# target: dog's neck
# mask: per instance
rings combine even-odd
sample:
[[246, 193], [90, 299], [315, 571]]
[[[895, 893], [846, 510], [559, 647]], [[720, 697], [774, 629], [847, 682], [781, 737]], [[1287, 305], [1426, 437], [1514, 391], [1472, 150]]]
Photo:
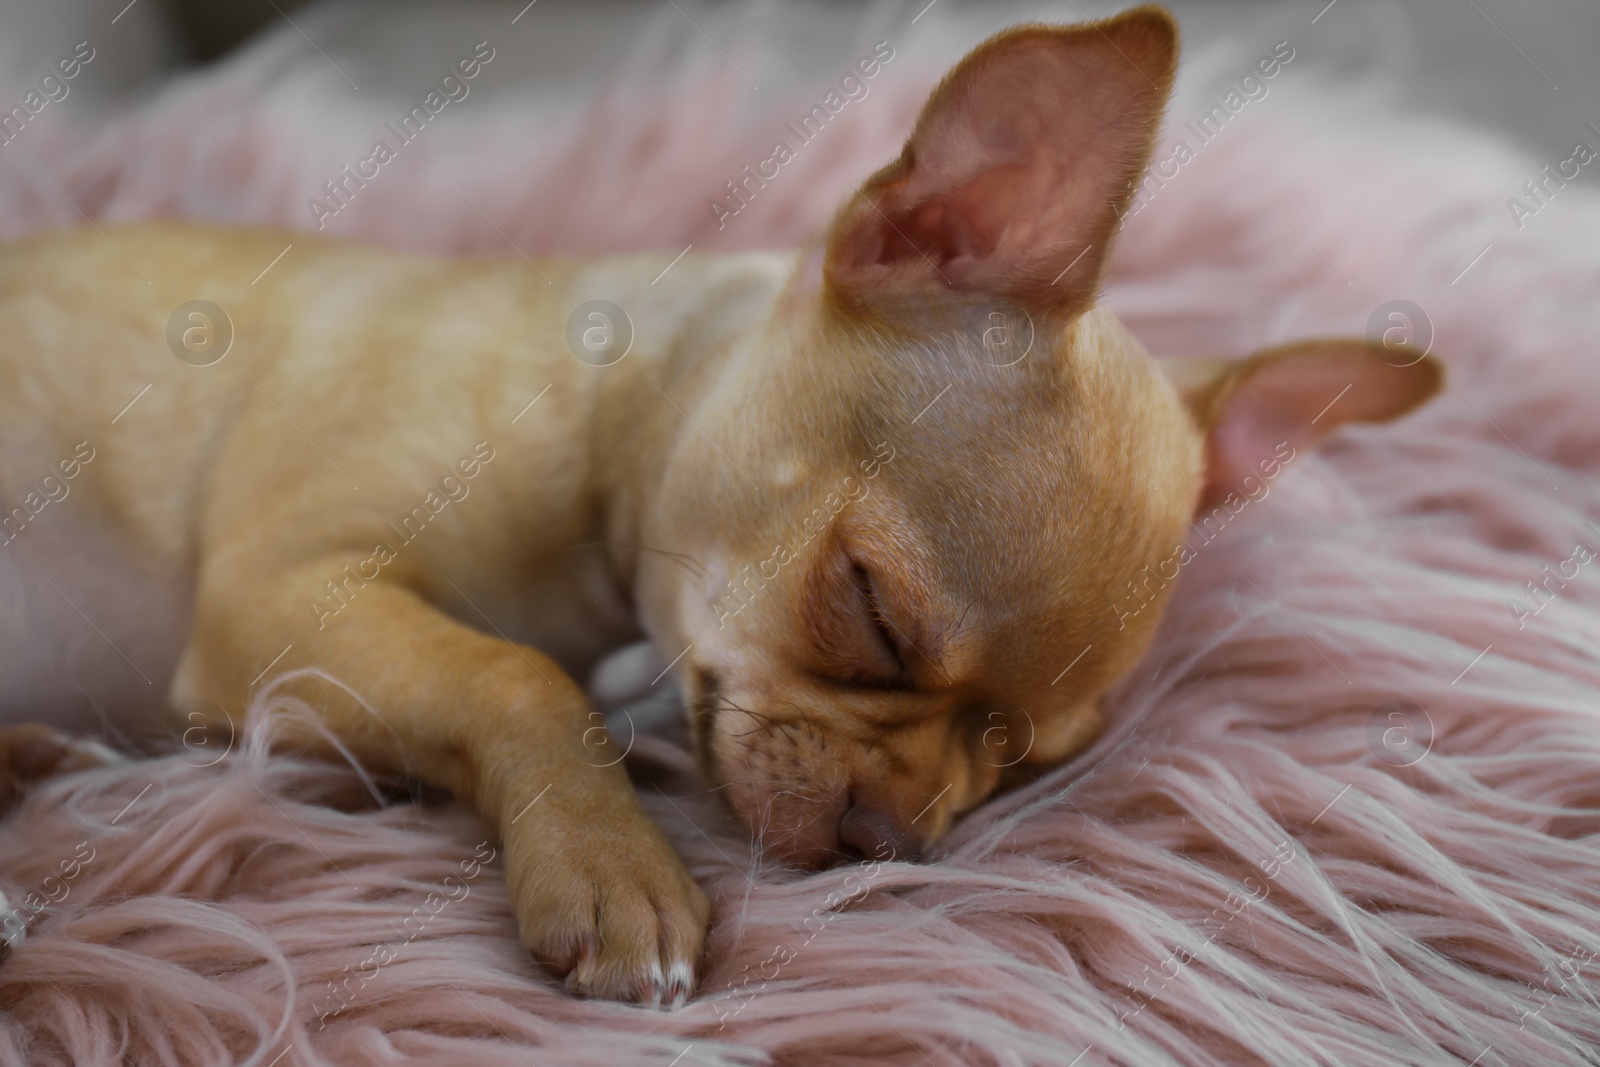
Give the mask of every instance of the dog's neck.
[[622, 588], [634, 593], [640, 552], [661, 549], [641, 542], [645, 517], [655, 508], [664, 484], [664, 471], [676, 445], [687, 435], [700, 435], [703, 418], [696, 415], [707, 395], [735, 360], [757, 356], [749, 342], [768, 322], [793, 273], [797, 254], [756, 253], [681, 261], [652, 285], [647, 275], [613, 299], [628, 312], [635, 332], [632, 348], [617, 364], [591, 372], [579, 364], [577, 371], [598, 375], [598, 387], [588, 391], [587, 425], [591, 428], [590, 474], [597, 514], [594, 533], [604, 542], [613, 572]]

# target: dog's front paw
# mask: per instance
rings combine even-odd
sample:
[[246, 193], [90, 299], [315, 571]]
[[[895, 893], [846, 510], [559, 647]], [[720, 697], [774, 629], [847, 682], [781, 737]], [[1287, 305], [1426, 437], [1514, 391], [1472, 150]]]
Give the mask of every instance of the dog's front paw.
[[507, 883], [523, 943], [537, 959], [558, 976], [565, 976], [568, 989], [580, 995], [645, 1002], [653, 1007], [678, 1007], [693, 993], [709, 914], [709, 903], [659, 829], [649, 820], [624, 782], [616, 797], [545, 797], [504, 825]]

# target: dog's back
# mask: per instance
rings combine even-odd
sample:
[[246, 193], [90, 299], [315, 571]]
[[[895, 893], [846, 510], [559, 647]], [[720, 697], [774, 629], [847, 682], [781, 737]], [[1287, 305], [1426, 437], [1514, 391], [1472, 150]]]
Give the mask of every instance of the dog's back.
[[[0, 247], [0, 722], [42, 720], [79, 729], [147, 720], [164, 704], [187, 635], [206, 522], [246, 511], [266, 539], [364, 524], [386, 538], [384, 519], [400, 523], [482, 441], [500, 457], [467, 490], [479, 529], [498, 531], [467, 546], [445, 534], [462, 516], [450, 514], [405, 554], [471, 556], [484, 577], [462, 617], [534, 644], [579, 669], [636, 630], [597, 547], [578, 558], [568, 548], [594, 537], [588, 446], [601, 393], [654, 360], [705, 300], [764, 305], [786, 265], [680, 262], [663, 278], [671, 256], [624, 257], [587, 263], [423, 257], [286, 232], [160, 222], [63, 230]], [[599, 293], [624, 301], [639, 321], [630, 359], [612, 368], [576, 357], [564, 330], [571, 305]], [[564, 622], [548, 608], [570, 605]]]

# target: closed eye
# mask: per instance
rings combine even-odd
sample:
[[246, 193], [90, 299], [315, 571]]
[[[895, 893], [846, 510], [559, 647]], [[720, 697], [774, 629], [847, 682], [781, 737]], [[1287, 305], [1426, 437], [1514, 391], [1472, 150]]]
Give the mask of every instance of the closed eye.
[[858, 601], [857, 611], [870, 624], [878, 654], [870, 657], [880, 665], [878, 669], [866, 673], [853, 671], [849, 683], [859, 687], [893, 689], [914, 689], [895, 628], [883, 610], [869, 571], [862, 564], [851, 562], [851, 578]]
[[906, 669], [898, 642], [890, 624], [882, 610], [869, 572], [861, 564], [853, 564], [852, 578], [858, 592], [865, 603], [867, 615], [871, 622], [882, 647], [895, 667], [897, 674], [904, 676]]
[[841, 687], [910, 691], [915, 689], [915, 680], [907, 662], [907, 652], [912, 646], [900, 632], [906, 621], [891, 618], [869, 569], [841, 547], [828, 553], [810, 574], [801, 614], [811, 639], [805, 659], [808, 671], [818, 678]]

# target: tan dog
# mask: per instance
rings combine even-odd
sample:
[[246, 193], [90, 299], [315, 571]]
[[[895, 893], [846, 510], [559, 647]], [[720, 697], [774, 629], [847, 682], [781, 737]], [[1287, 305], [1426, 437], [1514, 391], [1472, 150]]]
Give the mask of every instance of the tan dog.
[[[0, 560], [3, 700], [11, 721], [77, 705], [209, 707], [237, 719], [252, 694], [297, 668], [321, 668], [282, 683], [318, 707], [327, 730], [371, 767], [452, 789], [498, 829], [523, 943], [587, 994], [675, 1001], [691, 991], [708, 915], [707, 901], [637, 799], [622, 768], [597, 757], [594, 709], [577, 683], [607, 651], [646, 633], [680, 674], [701, 766], [773, 856], [806, 866], [868, 853], [914, 856], [1013, 775], [1070, 757], [1101, 729], [1097, 699], [1143, 655], [1167, 589], [1145, 582], [1150, 610], [1119, 610], [1133, 583], [1182, 545], [1194, 516], [1346, 420], [1388, 420], [1422, 403], [1441, 383], [1435, 361], [1349, 341], [1298, 344], [1240, 361], [1184, 362], [1170, 380], [1111, 315], [1093, 306], [1102, 264], [1148, 153], [1175, 69], [1176, 29], [1167, 14], [1149, 6], [1085, 28], [1016, 28], [979, 47], [934, 91], [903, 153], [842, 207], [822, 247], [786, 256], [659, 257], [528, 264], [419, 258], [290, 235], [167, 223], [61, 233], [18, 243], [0, 254], [0, 491], [8, 512]], [[597, 298], [620, 305], [632, 326], [627, 358], [580, 361], [566, 341], [575, 308]], [[233, 338], [224, 359], [196, 367], [167, 342], [174, 310], [201, 298], [224, 310]], [[19, 777], [50, 762], [36, 734], [12, 733]], [[179, 318], [180, 344], [205, 351], [225, 322]], [[307, 722], [286, 740], [327, 754], [328, 736]], [[585, 317], [580, 329], [626, 330], [616, 316]], [[293, 252], [251, 282], [291, 239]]]

